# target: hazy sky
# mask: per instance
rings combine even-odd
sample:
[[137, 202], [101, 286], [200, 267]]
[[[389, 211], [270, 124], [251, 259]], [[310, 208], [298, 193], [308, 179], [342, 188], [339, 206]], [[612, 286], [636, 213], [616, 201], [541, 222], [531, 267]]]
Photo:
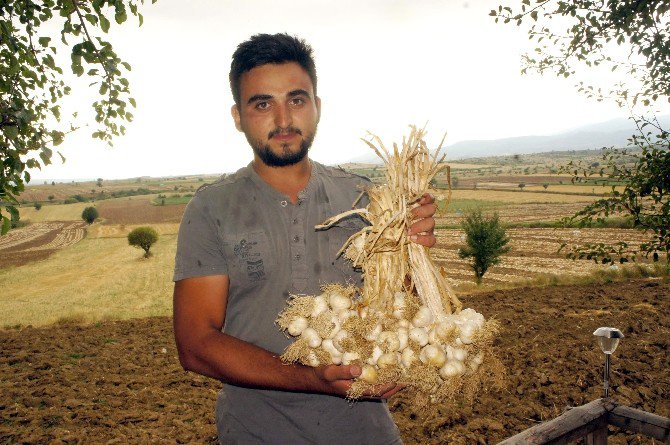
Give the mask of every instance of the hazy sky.
[[[319, 79], [318, 93], [322, 100], [322, 118], [311, 154], [313, 159], [329, 164], [344, 162], [369, 150], [360, 140], [369, 129], [389, 142], [400, 138], [410, 124], [422, 125], [428, 120], [428, 144], [437, 144], [446, 130], [448, 144], [468, 139], [489, 139], [535, 134], [545, 134], [628, 115], [612, 103], [597, 103], [576, 93], [573, 79], [520, 74], [520, 55], [532, 47], [524, 30], [512, 25], [495, 24], [487, 12], [498, 3], [489, 1], [388, 0], [327, 2], [315, 0], [280, 2], [260, 0], [161, 0], [143, 8], [144, 25], [138, 29], [135, 17], [120, 27], [113, 23], [108, 37], [119, 55], [134, 67], [128, 78], [138, 105], [126, 136], [117, 138], [113, 149], [90, 137], [90, 130], [84, 129], [69, 137], [60, 148], [67, 160], [63, 165], [56, 155], [54, 164], [34, 173], [35, 182], [47, 178], [120, 178], [232, 172], [251, 161], [253, 155], [242, 134], [235, 130], [229, 110], [233, 102], [227, 79], [231, 55], [238, 43], [257, 33], [286, 32], [304, 37], [314, 48]], [[69, 106], [92, 121], [91, 93], [75, 90]]]

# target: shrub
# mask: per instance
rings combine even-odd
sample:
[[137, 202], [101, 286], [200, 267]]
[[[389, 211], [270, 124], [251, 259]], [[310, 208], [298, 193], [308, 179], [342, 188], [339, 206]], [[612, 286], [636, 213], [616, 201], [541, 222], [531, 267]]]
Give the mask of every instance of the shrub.
[[99, 214], [96, 208], [91, 206], [85, 208], [82, 213], [82, 219], [86, 221], [88, 224], [92, 224], [99, 216]]
[[75, 198], [71, 197], [69, 197], [64, 200], [64, 204], [71, 204], [79, 202]]
[[35, 202], [34, 204], [34, 208], [38, 211], [42, 208], [42, 204], [39, 202]]
[[479, 208], [468, 213], [461, 224], [465, 232], [466, 240], [466, 246], [459, 250], [459, 256], [464, 259], [471, 258], [470, 266], [474, 271], [477, 284], [480, 284], [483, 276], [490, 267], [499, 263], [501, 254], [502, 255], [510, 251], [510, 247], [506, 245], [510, 242], [506, 234], [506, 230], [500, 222], [497, 212], [491, 217], [484, 217]]
[[151, 255], [150, 250], [151, 246], [158, 241], [158, 235], [156, 231], [152, 228], [147, 226], [143, 226], [135, 229], [131, 231], [128, 235], [128, 241], [130, 245], [135, 247], [142, 248], [145, 252], [144, 257], [147, 258]]

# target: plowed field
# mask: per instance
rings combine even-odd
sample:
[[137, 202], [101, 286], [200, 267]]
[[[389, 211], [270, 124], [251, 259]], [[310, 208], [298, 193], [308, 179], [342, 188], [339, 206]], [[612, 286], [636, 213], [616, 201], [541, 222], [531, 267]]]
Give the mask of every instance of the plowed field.
[[108, 200], [99, 202], [97, 206], [101, 218], [103, 218], [106, 224], [141, 224], [164, 223], [179, 223], [183, 214], [185, 208], [185, 204], [159, 206], [151, 204], [150, 198], [128, 200], [122, 199]]
[[[566, 407], [584, 404], [601, 396], [602, 356], [591, 334], [599, 326], [617, 326], [626, 336], [613, 357], [613, 393], [620, 403], [670, 417], [670, 377], [668, 371], [668, 351], [670, 344], [670, 317], [666, 309], [670, 296], [670, 283], [651, 279], [609, 285], [531, 288], [483, 293], [462, 298], [465, 304], [501, 321], [502, 330], [495, 344], [509, 372], [505, 389], [481, 395], [472, 406], [452, 404], [436, 406], [429, 415], [414, 412], [402, 394], [389, 402], [406, 444], [492, 444], [561, 413]], [[215, 443], [214, 402], [220, 383], [181, 371], [173, 341], [169, 317], [100, 323], [87, 326], [57, 326], [0, 332], [0, 443], [119, 443], [128, 444]], [[651, 444], [652, 440], [611, 430], [610, 444]]]
[[[562, 229], [540, 228], [521, 228], [519, 229], [508, 229], [511, 251], [501, 257], [500, 264], [491, 268], [484, 276], [484, 283], [500, 283], [525, 280], [541, 274], [563, 274], [586, 275], [598, 270], [606, 269], [603, 265], [595, 263], [591, 260], [570, 260], [565, 257], [566, 251], [558, 251], [563, 242], [573, 245], [592, 243], [608, 243], [614, 240], [627, 242], [631, 245], [639, 245], [645, 238], [644, 233], [634, 229]], [[466, 261], [459, 258], [458, 249], [464, 245], [464, 234], [462, 230], [440, 230], [436, 232], [438, 243], [431, 251], [435, 260], [445, 267], [450, 281], [456, 286], [473, 282], [473, 273]], [[609, 266], [615, 268], [619, 266]]]
[[0, 268], [22, 265], [34, 261], [46, 258], [57, 250], [73, 245], [82, 239], [85, 234], [85, 222], [64, 222], [54, 221], [48, 222], [35, 223], [26, 227], [13, 230], [0, 238]]

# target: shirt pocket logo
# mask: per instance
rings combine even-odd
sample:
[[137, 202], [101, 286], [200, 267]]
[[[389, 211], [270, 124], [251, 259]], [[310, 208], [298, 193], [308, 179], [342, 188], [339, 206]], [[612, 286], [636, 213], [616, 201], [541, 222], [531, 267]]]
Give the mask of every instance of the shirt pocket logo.
[[272, 255], [272, 250], [269, 244], [267, 236], [263, 231], [256, 231], [236, 235], [226, 243], [232, 247], [232, 252], [234, 257], [234, 261], [237, 267], [238, 277], [242, 282], [257, 283], [266, 280], [270, 274], [273, 266]]

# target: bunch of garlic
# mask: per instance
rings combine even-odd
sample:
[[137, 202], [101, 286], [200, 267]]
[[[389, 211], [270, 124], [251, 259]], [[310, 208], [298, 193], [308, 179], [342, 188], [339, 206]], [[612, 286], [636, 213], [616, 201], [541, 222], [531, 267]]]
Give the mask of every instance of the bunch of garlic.
[[297, 297], [280, 316], [278, 323], [286, 332], [298, 340], [287, 349], [283, 357], [288, 362], [296, 361], [312, 366], [324, 364], [358, 364], [362, 366], [362, 373], [359, 379], [370, 384], [378, 383], [379, 371], [383, 369], [395, 371], [391, 374], [400, 377], [405, 382], [411, 384], [412, 368], [418, 365], [430, 368], [444, 381], [464, 375], [475, 373], [483, 362], [484, 354], [477, 345], [478, 333], [486, 327], [484, 317], [472, 309], [465, 309], [456, 314], [448, 315], [436, 321], [427, 306], [420, 306], [410, 319], [406, 317], [408, 302], [406, 293], [400, 292], [395, 293], [392, 317], [360, 305], [337, 286], [332, 287], [317, 297]]

